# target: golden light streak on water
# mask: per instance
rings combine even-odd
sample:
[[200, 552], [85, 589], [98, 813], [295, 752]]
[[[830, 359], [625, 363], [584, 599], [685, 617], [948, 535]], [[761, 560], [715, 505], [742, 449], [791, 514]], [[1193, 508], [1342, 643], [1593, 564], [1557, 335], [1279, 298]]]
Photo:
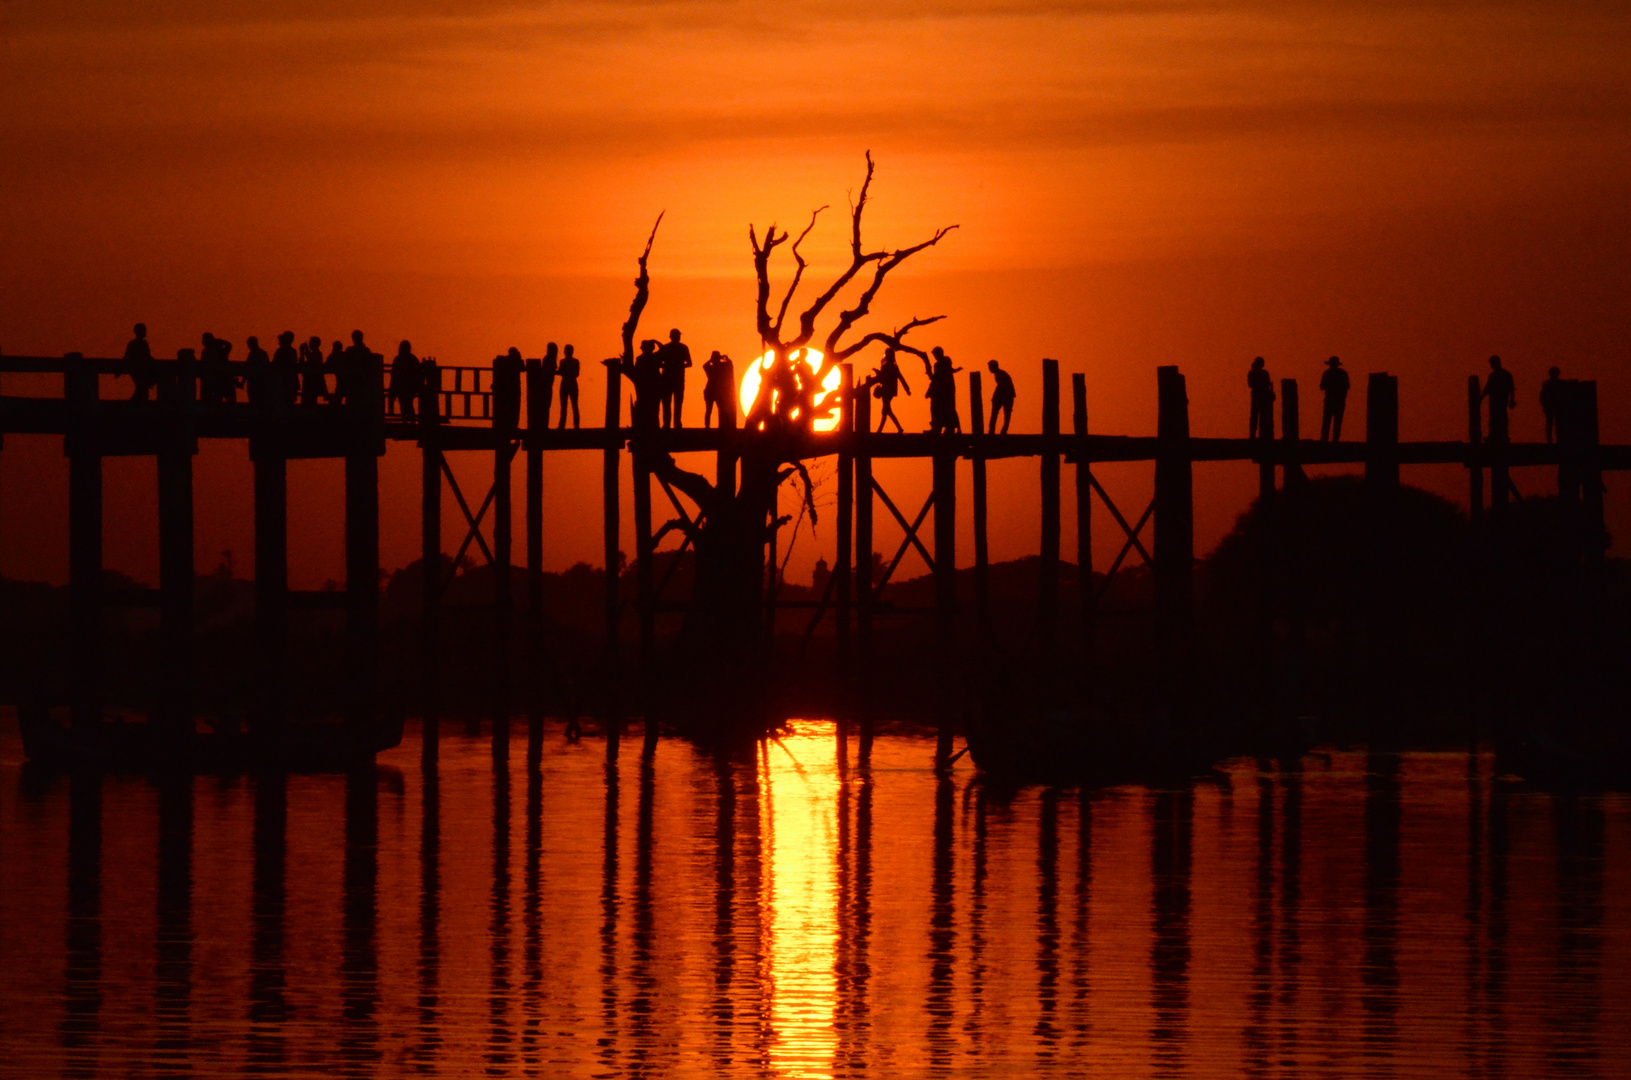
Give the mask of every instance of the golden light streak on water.
[[826, 1080], [832, 1076], [836, 1037], [837, 861], [835, 807], [839, 784], [832, 769], [805, 766], [833, 754], [831, 724], [804, 723], [766, 746], [761, 760], [763, 819], [766, 823], [763, 854], [770, 905], [769, 934], [771, 1017], [774, 1035], [769, 1058], [777, 1076]]

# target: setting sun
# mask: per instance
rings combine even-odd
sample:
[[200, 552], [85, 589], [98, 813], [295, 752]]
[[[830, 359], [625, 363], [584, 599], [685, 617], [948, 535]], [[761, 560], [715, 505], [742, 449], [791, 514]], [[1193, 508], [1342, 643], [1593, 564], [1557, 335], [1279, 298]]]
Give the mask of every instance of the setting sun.
[[[837, 429], [839, 418], [835, 396], [841, 383], [841, 372], [835, 364], [829, 371], [812, 397], [812, 407], [818, 412], [811, 429], [817, 432], [829, 432]], [[769, 370], [775, 359], [774, 351], [768, 351], [747, 367], [740, 386], [740, 401], [744, 416], [751, 415], [758, 398], [765, 372]], [[802, 360], [812, 375], [819, 371], [824, 355], [814, 348], [794, 349], [789, 355], [793, 360]], [[801, 416], [796, 409], [789, 414], [789, 419], [797, 421]]]

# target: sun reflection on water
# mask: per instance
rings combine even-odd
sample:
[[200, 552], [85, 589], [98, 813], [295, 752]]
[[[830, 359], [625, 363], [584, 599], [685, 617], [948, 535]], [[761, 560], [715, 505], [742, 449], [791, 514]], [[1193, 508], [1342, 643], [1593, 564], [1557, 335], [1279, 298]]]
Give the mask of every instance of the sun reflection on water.
[[836, 1044], [837, 851], [835, 805], [839, 783], [830, 762], [833, 752], [831, 724], [798, 723], [777, 742], [767, 742], [761, 762], [766, 884], [770, 910], [769, 937], [771, 1016], [774, 1033], [769, 1055], [777, 1076], [805, 1078], [831, 1078]]

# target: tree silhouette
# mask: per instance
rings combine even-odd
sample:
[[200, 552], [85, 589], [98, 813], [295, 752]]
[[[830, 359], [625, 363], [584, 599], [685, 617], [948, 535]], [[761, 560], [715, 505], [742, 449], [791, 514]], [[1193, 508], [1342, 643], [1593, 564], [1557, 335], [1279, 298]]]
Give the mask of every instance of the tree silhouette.
[[[800, 248], [826, 207], [816, 210], [798, 238], [772, 224], [761, 239], [752, 224], [748, 228], [757, 283], [756, 320], [760, 337], [771, 359], [762, 372], [761, 391], [746, 419], [739, 480], [722, 468], [718, 483], [679, 467], [667, 452], [637, 449], [651, 473], [696, 504], [698, 515], [667, 522], [657, 536], [678, 530], [688, 537], [696, 552], [697, 570], [692, 600], [665, 674], [669, 705], [678, 709], [705, 708], [708, 715], [735, 727], [760, 725], [772, 719], [773, 686], [767, 685], [769, 644], [762, 607], [767, 543], [789, 519], [776, 515], [776, 493], [786, 480], [798, 476], [812, 528], [816, 519], [811, 480], [800, 458], [812, 450], [806, 437], [817, 421], [839, 407], [836, 401], [817, 409], [818, 390], [834, 367], [876, 343], [924, 357], [924, 353], [903, 340], [912, 331], [944, 317], [915, 318], [893, 331], [873, 331], [849, 343], [845, 339], [867, 315], [887, 276], [909, 258], [939, 243], [956, 225], [940, 228], [927, 240], [905, 248], [866, 250], [862, 226], [876, 167], [868, 151], [864, 183], [850, 207], [850, 264], [788, 326], [788, 314], [808, 266]], [[820, 363], [812, 370], [803, 359], [820, 321], [852, 284], [860, 287], [852, 305], [839, 310], [822, 342]], [[771, 317], [771, 258], [788, 241], [794, 274]], [[625, 328], [625, 353], [633, 338]]]

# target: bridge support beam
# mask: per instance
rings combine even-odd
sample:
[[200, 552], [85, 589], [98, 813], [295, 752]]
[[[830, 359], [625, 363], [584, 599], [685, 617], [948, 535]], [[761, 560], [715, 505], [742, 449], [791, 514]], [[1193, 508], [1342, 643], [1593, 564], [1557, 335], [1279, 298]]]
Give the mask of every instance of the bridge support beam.
[[1189, 636], [1193, 597], [1193, 486], [1187, 393], [1184, 377], [1176, 366], [1158, 367], [1158, 421], [1154, 508], [1155, 517], [1154, 572], [1159, 661], [1164, 672], [1163, 683], [1181, 696], [1173, 704], [1182, 706], [1187, 674]]
[[421, 761], [433, 765], [439, 758], [439, 684], [441, 584], [443, 569], [441, 565], [441, 495], [442, 453], [439, 442], [440, 370], [433, 361], [425, 366], [425, 380], [419, 404], [421, 464], [421, 556], [422, 576], [421, 653], [421, 677], [423, 681]]
[[257, 694], [252, 720], [262, 732], [276, 732], [287, 722], [288, 640], [287, 460], [269, 424], [252, 443], [255, 535], [255, 625], [257, 645]]
[[80, 353], [67, 354], [64, 382], [71, 418], [64, 445], [69, 461], [70, 708], [73, 727], [84, 730], [101, 721], [103, 676], [102, 604], [103, 536], [103, 463], [94, 428], [98, 409], [98, 376], [94, 369], [87, 369]]
[[873, 654], [872, 620], [873, 612], [873, 510], [872, 461], [869, 448], [870, 433], [871, 397], [864, 387], [854, 397], [857, 446], [854, 461], [855, 519], [855, 587], [858, 600], [856, 633], [860, 729], [857, 760], [864, 766], [869, 765], [874, 733], [871, 694]]

